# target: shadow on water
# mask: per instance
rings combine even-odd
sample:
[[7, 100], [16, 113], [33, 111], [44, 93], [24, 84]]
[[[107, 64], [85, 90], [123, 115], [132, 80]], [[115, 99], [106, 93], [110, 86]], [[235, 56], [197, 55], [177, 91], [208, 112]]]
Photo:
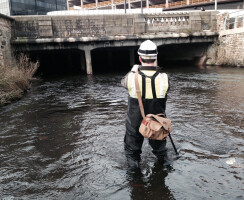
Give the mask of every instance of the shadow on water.
[[98, 74], [94, 76], [78, 75], [45, 79], [32, 88], [22, 100], [7, 106], [0, 108], [0, 198], [5, 199], [166, 199], [243, 199], [244, 176], [243, 172], [244, 160], [244, 150], [243, 146], [244, 132], [243, 124], [244, 108], [243, 100], [244, 96], [244, 70], [235, 68], [220, 68], [211, 67], [203, 69], [195, 68], [165, 68], [170, 77], [171, 89], [168, 99], [167, 116], [173, 120], [173, 131], [172, 136], [181, 156], [178, 160], [174, 156], [174, 151], [169, 141], [167, 144], [169, 156], [173, 166], [171, 171], [165, 172], [156, 164], [156, 160], [146, 139], [143, 146], [141, 169], [138, 173], [128, 173], [123, 147], [123, 140], [125, 129], [125, 115], [127, 107], [127, 94], [125, 89], [120, 86], [120, 80], [125, 73], [116, 73]]

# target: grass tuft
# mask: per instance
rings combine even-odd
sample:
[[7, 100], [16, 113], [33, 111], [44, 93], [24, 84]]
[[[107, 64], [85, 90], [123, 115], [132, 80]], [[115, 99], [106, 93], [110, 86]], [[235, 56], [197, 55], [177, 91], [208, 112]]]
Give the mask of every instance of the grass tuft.
[[35, 73], [39, 66], [39, 62], [31, 62], [29, 57], [22, 53], [18, 56], [17, 60], [17, 64], [16, 65], [10, 64], [6, 64], [5, 66], [1, 66], [0, 69], [0, 105], [3, 105], [9, 103], [14, 100], [20, 99], [25, 91], [31, 88], [31, 82]]

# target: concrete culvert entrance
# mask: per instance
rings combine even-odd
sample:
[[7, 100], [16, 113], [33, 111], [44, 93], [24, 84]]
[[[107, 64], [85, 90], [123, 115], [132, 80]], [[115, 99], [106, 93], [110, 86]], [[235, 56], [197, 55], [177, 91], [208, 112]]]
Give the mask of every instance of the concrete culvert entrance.
[[34, 60], [39, 60], [40, 64], [40, 66], [37, 72], [38, 75], [44, 76], [55, 75], [68, 74], [72, 74], [77, 73], [82, 74], [82, 70], [81, 61], [83, 56], [84, 58], [84, 53], [83, 51], [73, 50], [68, 50], [62, 51], [59, 50], [55, 51], [46, 51], [30, 52], [29, 54], [31, 59]]
[[[37, 72], [38, 75], [46, 76], [47, 75], [72, 74], [86, 74], [91, 71], [91, 74], [96, 74], [116, 72], [126, 72], [130, 70], [134, 64], [140, 64], [138, 57], [137, 51], [139, 47], [135, 46], [129, 47], [109, 47], [99, 48], [89, 51], [90, 60], [86, 58], [84, 50], [73, 49], [71, 50], [62, 50], [42, 51], [38, 51], [28, 52], [32, 60], [40, 60], [40, 67]], [[203, 44], [201, 43], [193, 43], [195, 44], [173, 45], [168, 45], [158, 46], [158, 65], [165, 68], [177, 65], [198, 65], [199, 61], [206, 51], [209, 45], [208, 43]], [[87, 66], [87, 61], [91, 62], [91, 67]]]
[[136, 51], [137, 47], [121, 47], [117, 48], [101, 48], [93, 50], [91, 54], [92, 56], [92, 64], [94, 73], [110, 72], [129, 71], [131, 68], [135, 63], [139, 63], [138, 61], [138, 57]]

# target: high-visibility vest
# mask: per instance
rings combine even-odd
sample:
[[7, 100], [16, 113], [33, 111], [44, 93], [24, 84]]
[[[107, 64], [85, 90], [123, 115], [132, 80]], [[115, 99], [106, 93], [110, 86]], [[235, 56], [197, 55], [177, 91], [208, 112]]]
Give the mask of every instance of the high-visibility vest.
[[[169, 87], [168, 78], [167, 74], [165, 73], [160, 73], [156, 71], [156, 67], [141, 67], [141, 70], [139, 70], [138, 80], [142, 98], [146, 99], [165, 98]], [[128, 74], [127, 85], [127, 87], [130, 97], [135, 98], [137, 98], [135, 83], [135, 74], [137, 73], [132, 72]]]

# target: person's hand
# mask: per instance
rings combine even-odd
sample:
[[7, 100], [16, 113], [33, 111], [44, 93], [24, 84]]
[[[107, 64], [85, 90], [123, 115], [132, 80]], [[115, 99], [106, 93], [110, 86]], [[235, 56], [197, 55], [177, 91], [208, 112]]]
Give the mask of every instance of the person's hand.
[[136, 72], [139, 67], [139, 65], [134, 65], [131, 70], [132, 72]]

